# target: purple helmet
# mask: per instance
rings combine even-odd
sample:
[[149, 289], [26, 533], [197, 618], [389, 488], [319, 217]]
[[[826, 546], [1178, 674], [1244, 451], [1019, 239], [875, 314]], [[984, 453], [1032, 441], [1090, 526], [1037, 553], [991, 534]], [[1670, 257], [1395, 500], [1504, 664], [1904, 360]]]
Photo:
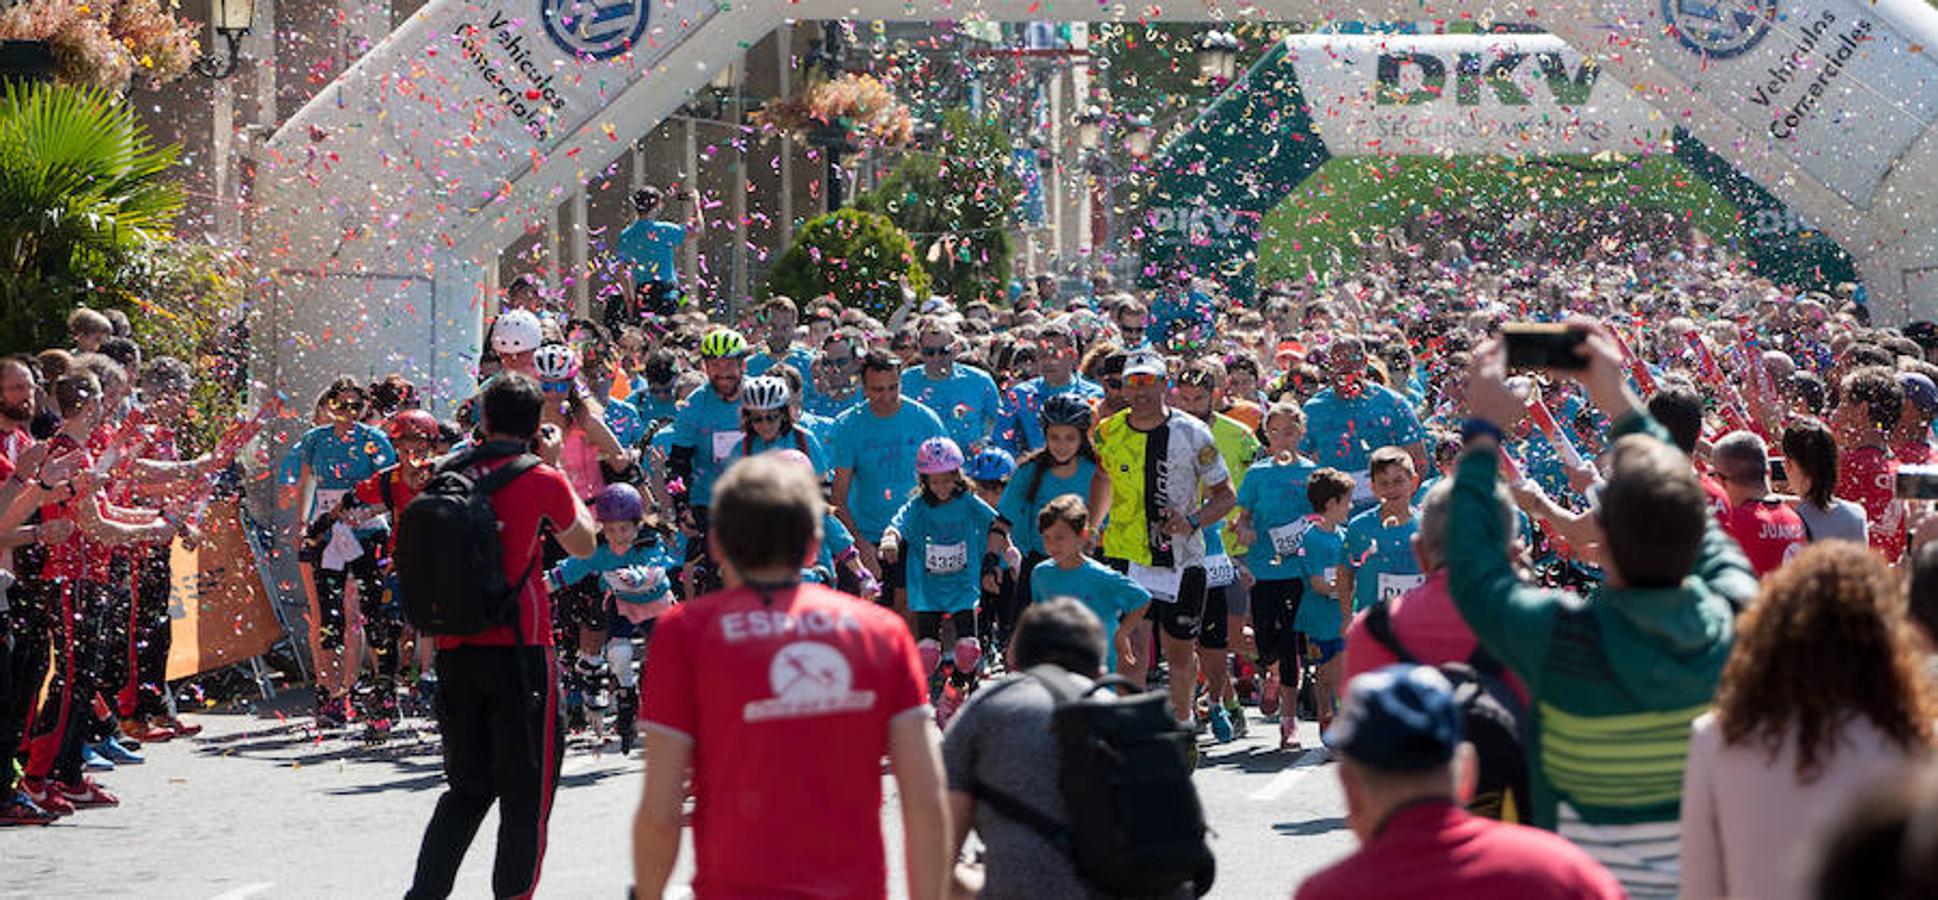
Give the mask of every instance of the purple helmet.
[[916, 454], [916, 467], [919, 474], [936, 474], [960, 470], [964, 464], [965, 458], [959, 446], [949, 437], [933, 437], [923, 442], [919, 447]]
[[638, 521], [644, 516], [643, 499], [637, 489], [627, 483], [613, 483], [603, 488], [594, 498], [595, 517], [599, 522]]

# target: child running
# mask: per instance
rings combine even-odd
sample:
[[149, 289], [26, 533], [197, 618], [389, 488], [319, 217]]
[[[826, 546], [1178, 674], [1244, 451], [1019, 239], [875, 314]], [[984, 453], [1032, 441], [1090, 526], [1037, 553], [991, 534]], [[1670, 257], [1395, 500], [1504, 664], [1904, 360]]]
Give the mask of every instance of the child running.
[[1002, 555], [1009, 551], [1008, 539], [992, 529], [998, 514], [971, 491], [962, 471], [965, 459], [957, 443], [948, 437], [930, 437], [919, 446], [915, 457], [920, 489], [894, 516], [879, 545], [882, 558], [891, 564], [906, 550], [908, 554], [908, 603], [915, 616], [917, 647], [925, 674], [936, 672], [941, 660], [941, 624], [946, 617], [951, 623], [955, 639], [952, 667], [946, 671], [935, 701], [938, 726], [943, 727], [972, 688], [981, 656], [975, 613], [980, 597], [979, 572], [970, 566], [971, 557], [980, 560], [983, 548]]
[[[568, 557], [548, 573], [549, 588], [594, 596], [595, 607], [605, 614], [606, 639], [603, 662], [616, 686], [616, 716], [622, 755], [632, 752], [635, 738], [633, 723], [638, 707], [638, 680], [633, 665], [634, 639], [649, 643], [655, 619], [673, 606], [674, 598], [668, 573], [681, 563], [656, 520], [647, 520], [642, 495], [629, 484], [617, 483], [605, 486], [594, 498], [594, 515], [601, 528], [601, 544], [592, 556], [582, 559]], [[591, 689], [602, 693], [606, 686], [596, 683]], [[596, 703], [591, 705], [602, 710], [606, 704]]]
[[1036, 565], [1029, 575], [1033, 604], [1061, 596], [1076, 598], [1094, 613], [1106, 628], [1105, 672], [1116, 671], [1121, 658], [1125, 665], [1135, 665], [1135, 652], [1129, 639], [1132, 628], [1143, 619], [1150, 597], [1149, 591], [1128, 576], [1083, 554], [1089, 535], [1089, 511], [1085, 503], [1073, 493], [1052, 498], [1039, 512], [1034, 523], [1049, 557]]
[[[1316, 667], [1315, 708], [1321, 735], [1330, 727], [1342, 668], [1343, 622], [1350, 617], [1350, 598], [1343, 593], [1341, 576], [1346, 561], [1345, 546], [1340, 531], [1351, 513], [1353, 485], [1352, 477], [1336, 469], [1324, 468], [1313, 472], [1307, 484], [1307, 497], [1312, 508], [1316, 510], [1312, 526], [1304, 532], [1299, 550], [1308, 601], [1300, 604], [1294, 627], [1309, 640], [1309, 658]], [[1296, 734], [1296, 710], [1285, 709], [1281, 718], [1281, 749], [1299, 750]]]
[[[1239, 541], [1249, 548], [1244, 563], [1255, 581], [1252, 591], [1252, 620], [1259, 665], [1264, 672], [1264, 684], [1259, 697], [1260, 714], [1270, 717], [1282, 709], [1295, 710], [1301, 666], [1300, 638], [1295, 626], [1304, 594], [1301, 552], [1304, 533], [1314, 525], [1307, 484], [1318, 466], [1296, 452], [1305, 432], [1305, 413], [1295, 402], [1279, 401], [1268, 410], [1264, 423], [1270, 456], [1250, 466], [1236, 499], [1239, 515], [1234, 529]], [[1282, 739], [1292, 734], [1283, 726], [1297, 716], [1288, 715], [1281, 723]]]

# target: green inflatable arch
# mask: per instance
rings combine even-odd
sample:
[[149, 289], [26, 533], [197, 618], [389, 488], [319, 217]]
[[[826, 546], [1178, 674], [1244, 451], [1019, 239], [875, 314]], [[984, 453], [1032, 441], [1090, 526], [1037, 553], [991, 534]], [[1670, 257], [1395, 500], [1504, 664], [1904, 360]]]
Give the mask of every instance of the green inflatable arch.
[[[1257, 291], [1257, 244], [1263, 218], [1334, 155], [1320, 131], [1300, 81], [1291, 42], [1280, 40], [1186, 129], [1171, 138], [1153, 157], [1148, 201], [1134, 235], [1140, 247], [1139, 283], [1149, 286], [1178, 271], [1214, 280], [1237, 299], [1249, 301]], [[1747, 224], [1741, 248], [1761, 273], [1785, 282], [1819, 286], [1858, 280], [1850, 258], [1838, 245], [1810, 228], [1779, 199], [1679, 125], [1671, 135], [1673, 156], [1738, 206]], [[1566, 71], [1551, 74], [1564, 89], [1568, 84]]]

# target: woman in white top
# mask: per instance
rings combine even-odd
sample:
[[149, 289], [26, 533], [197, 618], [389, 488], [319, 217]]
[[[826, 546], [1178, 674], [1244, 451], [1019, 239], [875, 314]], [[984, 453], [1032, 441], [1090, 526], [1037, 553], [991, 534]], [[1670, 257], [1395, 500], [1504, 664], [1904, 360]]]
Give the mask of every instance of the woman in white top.
[[1695, 721], [1682, 792], [1680, 861], [1683, 898], [1740, 897], [1779, 900], [1809, 896], [1808, 850], [1865, 784], [1929, 757], [1938, 713], [1938, 692], [1926, 675], [1921, 647], [1907, 615], [1905, 593], [1894, 573], [1864, 545], [1834, 541], [1811, 546], [1764, 579], [1759, 597], [1738, 620], [1738, 632], [1711, 711]]
[[1812, 542], [1836, 539], [1867, 543], [1867, 522], [1863, 506], [1849, 500], [1834, 497], [1832, 493], [1839, 481], [1839, 452], [1831, 431], [1820, 420], [1801, 417], [1785, 427], [1781, 442], [1789, 492], [1797, 496], [1792, 506], [1803, 520]]

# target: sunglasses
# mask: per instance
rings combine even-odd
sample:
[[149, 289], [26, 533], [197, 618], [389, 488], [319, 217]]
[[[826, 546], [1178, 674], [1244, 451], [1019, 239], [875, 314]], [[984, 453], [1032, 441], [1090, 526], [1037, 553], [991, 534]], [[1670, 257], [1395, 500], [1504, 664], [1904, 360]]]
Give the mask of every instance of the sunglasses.
[[1112, 390], [1121, 390], [1125, 383], [1123, 378], [1117, 377], [1106, 377], [1103, 380], [1105, 386]]
[[1123, 380], [1125, 385], [1133, 387], [1149, 387], [1159, 384], [1162, 380], [1161, 376], [1148, 373], [1127, 374]]
[[939, 347], [921, 347], [921, 355], [927, 358], [937, 358], [947, 356], [953, 354], [953, 349], [948, 346], [943, 346]]
[[542, 382], [542, 390], [546, 393], [569, 393], [572, 389], [574, 383], [568, 380], [566, 381], [548, 381]]
[[764, 412], [751, 412], [745, 413], [746, 419], [751, 423], [759, 424], [762, 423], [779, 422], [784, 419], [784, 414], [777, 411], [766, 411]]

